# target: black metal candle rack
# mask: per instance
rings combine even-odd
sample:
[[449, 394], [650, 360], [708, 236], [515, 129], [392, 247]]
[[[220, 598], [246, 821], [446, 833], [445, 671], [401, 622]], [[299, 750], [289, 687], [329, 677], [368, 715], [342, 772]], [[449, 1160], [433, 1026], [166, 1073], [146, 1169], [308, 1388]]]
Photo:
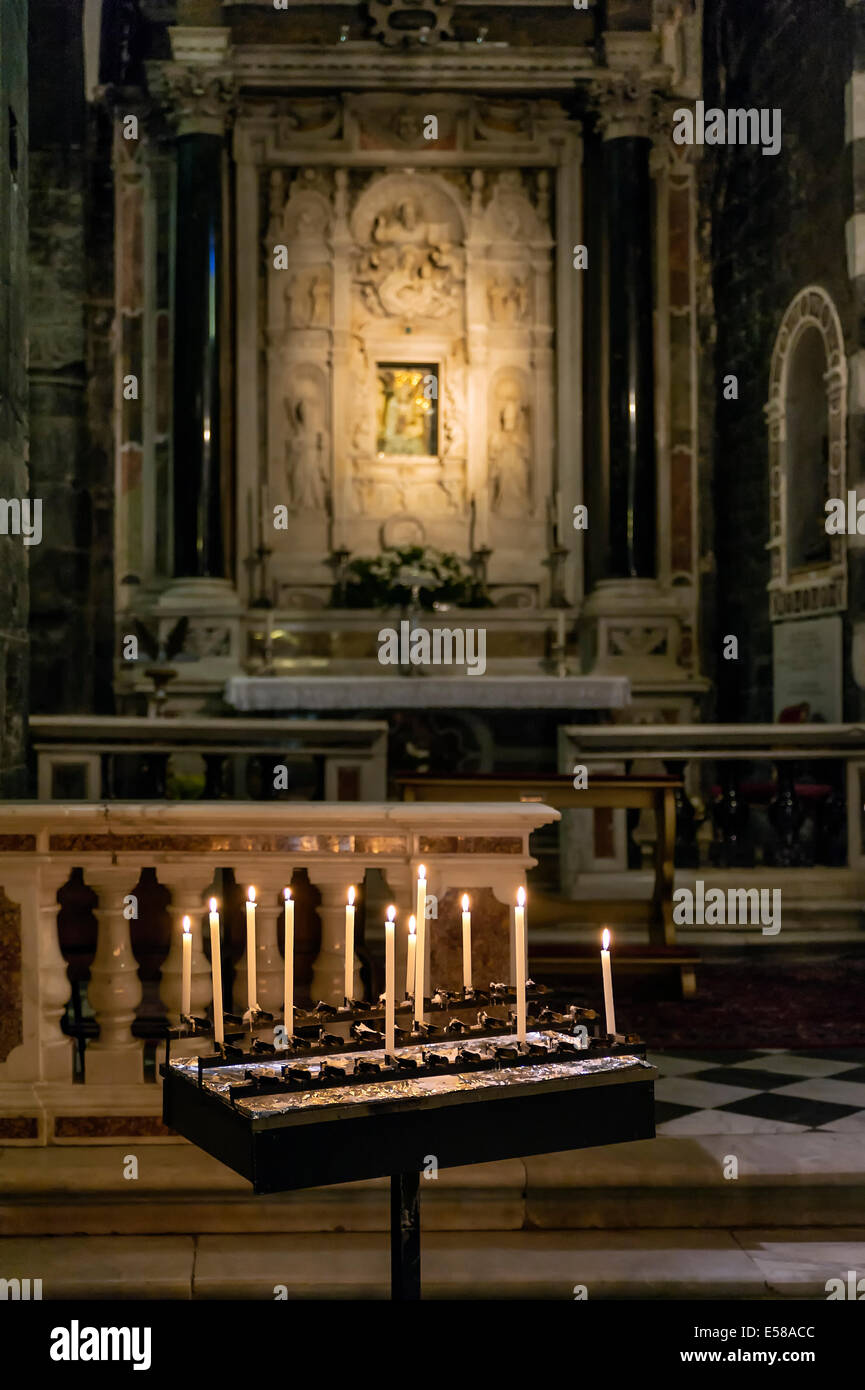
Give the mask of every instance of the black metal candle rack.
[[190, 1018], [168, 1031], [162, 1072], [164, 1122], [250, 1181], [257, 1194], [384, 1176], [391, 1178], [391, 1285], [393, 1299], [420, 1298], [419, 1175], [432, 1155], [440, 1168], [654, 1137], [654, 1069], [645, 1061], [645, 1046], [636, 1036], [604, 1034], [597, 1014], [529, 982], [525, 1042], [516, 1039], [513, 988], [502, 984], [456, 994], [439, 989], [424, 1005], [425, 1023], [415, 1024], [410, 1000], [398, 1006], [393, 1053], [385, 1049], [384, 1008], [355, 1001], [295, 1011], [293, 1032], [280, 1048], [274, 1040], [273, 1015], [224, 1015], [224, 1042], [207, 1055], [171, 1058], [171, 1040], [213, 1040], [211, 1022]]

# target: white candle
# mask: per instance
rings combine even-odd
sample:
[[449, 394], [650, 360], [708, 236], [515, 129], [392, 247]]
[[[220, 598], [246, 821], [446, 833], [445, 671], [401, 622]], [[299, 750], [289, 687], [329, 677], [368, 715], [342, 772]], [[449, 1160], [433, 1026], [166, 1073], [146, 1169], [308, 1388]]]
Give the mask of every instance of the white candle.
[[463, 982], [466, 990], [470, 990], [472, 986], [471, 943], [471, 918], [468, 895], [463, 895], [462, 902], [462, 936], [463, 958]]
[[416, 958], [416, 972], [414, 996], [414, 1015], [417, 1022], [423, 1022], [425, 987], [425, 918], [426, 884], [425, 866], [421, 865], [418, 871], [418, 877], [416, 901], [416, 921], [417, 935]]
[[565, 644], [565, 611], [560, 609], [557, 613], [557, 644], [560, 648], [564, 648]]
[[294, 914], [295, 906], [290, 889], [286, 888], [284, 892], [284, 926], [285, 930], [284, 949], [284, 1025], [289, 1038], [293, 1035], [294, 993]]
[[354, 964], [355, 897], [355, 889], [352, 885], [348, 890], [348, 900], [345, 911], [345, 952], [344, 975], [344, 994], [347, 1003], [353, 996]]
[[409, 920], [409, 931], [407, 947], [406, 982], [406, 999], [414, 996], [416, 981], [416, 919], [413, 914]]
[[606, 1032], [611, 1035], [615, 1034], [616, 1030], [611, 971], [610, 945], [611, 937], [609, 929], [604, 928], [602, 935], [602, 945], [601, 958], [606, 1024]]
[[390, 905], [387, 910], [385, 929], [385, 1009], [386, 1015], [385, 1038], [385, 1055], [393, 1055], [395, 1050], [395, 920], [395, 907]]
[[248, 1007], [250, 1012], [258, 1010], [257, 994], [256, 950], [255, 887], [250, 887], [248, 891], [248, 900], [246, 904], [247, 950]]
[[191, 924], [189, 916], [184, 916], [182, 920], [182, 977], [181, 1000], [181, 1018], [190, 1016], [191, 1008], [191, 949], [192, 945]]
[[517, 895], [517, 904], [515, 908], [516, 989], [517, 1027], [517, 1038], [519, 1042], [526, 1042], [526, 967], [525, 890], [520, 886]]
[[210, 898], [210, 929], [212, 981], [214, 1032], [214, 1037], [217, 1044], [224, 1044], [223, 1000], [222, 994], [220, 931], [220, 925], [215, 898]]

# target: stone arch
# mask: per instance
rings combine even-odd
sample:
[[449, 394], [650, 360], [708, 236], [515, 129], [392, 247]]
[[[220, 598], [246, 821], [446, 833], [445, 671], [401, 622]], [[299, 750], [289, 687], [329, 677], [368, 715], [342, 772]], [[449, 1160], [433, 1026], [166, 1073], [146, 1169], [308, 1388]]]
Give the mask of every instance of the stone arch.
[[[800, 290], [788, 306], [775, 339], [770, 368], [769, 398], [765, 408], [769, 435], [770, 606], [773, 619], [846, 608], [846, 538], [827, 535], [825, 548], [811, 546], [811, 560], [802, 533], [802, 519], [794, 501], [794, 487], [812, 508], [818, 491], [825, 497], [845, 497], [846, 484], [847, 363], [840, 320], [832, 297], [821, 286], [811, 285]], [[803, 478], [803, 450], [811, 449], [814, 442], [806, 437], [825, 407], [825, 476], [818, 485], [815, 473]], [[822, 395], [815, 397], [822, 378]]]

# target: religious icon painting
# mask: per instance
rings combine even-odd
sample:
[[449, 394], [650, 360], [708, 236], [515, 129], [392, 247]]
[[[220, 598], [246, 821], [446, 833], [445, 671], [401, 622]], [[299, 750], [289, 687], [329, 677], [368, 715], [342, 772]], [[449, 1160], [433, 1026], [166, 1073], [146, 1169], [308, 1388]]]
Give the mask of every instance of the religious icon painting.
[[377, 367], [377, 450], [378, 456], [435, 456], [438, 452], [438, 369], [436, 364], [408, 364], [380, 363]]

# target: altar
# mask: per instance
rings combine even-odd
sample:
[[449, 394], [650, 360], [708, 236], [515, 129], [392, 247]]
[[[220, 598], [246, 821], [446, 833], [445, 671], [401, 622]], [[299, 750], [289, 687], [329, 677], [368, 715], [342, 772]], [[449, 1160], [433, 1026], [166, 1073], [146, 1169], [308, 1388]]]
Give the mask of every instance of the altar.
[[228, 680], [225, 691], [225, 702], [240, 711], [399, 710], [413, 709], [500, 710], [577, 710], [625, 708], [630, 698], [629, 682], [624, 677], [544, 676], [511, 676], [489, 675], [480, 680], [459, 676], [375, 677], [307, 676], [240, 676]]

